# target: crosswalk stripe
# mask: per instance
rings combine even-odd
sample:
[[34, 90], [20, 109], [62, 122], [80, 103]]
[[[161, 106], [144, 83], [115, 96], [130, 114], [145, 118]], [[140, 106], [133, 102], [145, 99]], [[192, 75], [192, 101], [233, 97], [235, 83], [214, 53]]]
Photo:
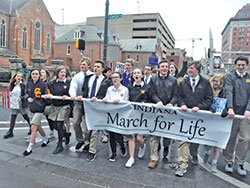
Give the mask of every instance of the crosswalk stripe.
[[[230, 176], [225, 173], [222, 172], [218, 170], [217, 173], [211, 173], [214, 175], [224, 180], [225, 181], [229, 182], [231, 184], [235, 185], [236, 187], [245, 188], [250, 188], [250, 185], [247, 184], [237, 179]], [[207, 164], [205, 164], [203, 160], [200, 156], [201, 155], [198, 155], [199, 163], [200, 167], [201, 166], [208, 171], [211, 172], [211, 165]], [[245, 168], [245, 165], [244, 166]]]
[[[10, 121], [0, 121], [0, 124], [10, 124]], [[27, 124], [26, 120], [25, 122], [21, 121], [20, 121], [16, 121], [16, 124]], [[41, 120], [42, 124], [43, 123], [47, 122], [47, 120]]]

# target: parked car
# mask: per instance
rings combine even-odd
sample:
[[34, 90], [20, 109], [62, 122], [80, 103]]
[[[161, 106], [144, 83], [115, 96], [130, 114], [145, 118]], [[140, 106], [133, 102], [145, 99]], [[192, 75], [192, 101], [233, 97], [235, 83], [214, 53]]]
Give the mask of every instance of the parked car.
[[11, 78], [11, 73], [5, 69], [1, 68], [0, 69], [0, 82], [9, 82], [10, 78]]

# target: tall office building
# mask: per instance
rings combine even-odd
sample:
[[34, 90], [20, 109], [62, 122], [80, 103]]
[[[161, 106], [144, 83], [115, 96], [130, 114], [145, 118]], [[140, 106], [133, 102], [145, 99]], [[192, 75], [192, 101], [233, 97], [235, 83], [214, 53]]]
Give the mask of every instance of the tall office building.
[[[162, 51], [161, 57], [166, 58], [167, 53], [167, 49], [171, 49], [175, 47], [175, 39], [174, 37], [159, 13], [148, 13], [146, 14], [135, 14], [123, 15], [119, 18], [111, 19], [109, 19], [108, 24], [109, 22], [109, 27], [113, 32], [119, 34], [116, 36], [120, 39], [153, 39], [155, 38], [160, 40], [160, 43]], [[103, 16], [101, 17], [88, 17], [87, 20], [87, 24], [91, 24], [99, 26], [103, 26], [104, 24], [104, 18]]]
[[228, 52], [226, 53], [222, 53], [221, 58], [222, 62], [226, 63], [229, 62], [233, 62], [235, 59], [237, 55], [244, 55], [250, 57], [250, 54], [245, 53], [250, 51], [250, 3], [248, 3], [240, 9], [234, 17], [230, 18], [228, 22], [222, 32], [222, 52]]

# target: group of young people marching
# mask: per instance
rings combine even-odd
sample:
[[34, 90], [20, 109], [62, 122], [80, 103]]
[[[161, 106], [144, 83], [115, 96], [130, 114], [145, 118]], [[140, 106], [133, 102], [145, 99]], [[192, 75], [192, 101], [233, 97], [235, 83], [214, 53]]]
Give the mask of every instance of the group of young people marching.
[[[63, 151], [63, 141], [67, 145], [70, 141], [70, 130], [69, 118], [73, 116], [73, 125], [77, 143], [74, 149], [89, 153], [86, 160], [93, 161], [96, 157], [99, 132], [98, 130], [89, 131], [85, 121], [84, 111], [89, 109], [84, 109], [82, 98], [90, 98], [90, 102], [94, 102], [98, 99], [102, 99], [104, 103], [110, 101], [116, 104], [122, 101], [126, 101], [146, 103], [154, 103], [158, 105], [165, 105], [170, 106], [179, 105], [184, 112], [191, 108], [193, 114], [199, 110], [210, 110], [214, 97], [227, 98], [227, 106], [229, 117], [234, 118], [235, 114], [244, 115], [245, 120], [234, 119], [232, 131], [227, 147], [223, 152], [226, 162], [225, 171], [233, 173], [234, 153], [237, 137], [239, 137], [236, 149], [235, 161], [237, 165], [237, 172], [241, 175], [245, 176], [244, 162], [249, 148], [250, 132], [249, 124], [250, 108], [249, 96], [250, 94], [250, 76], [246, 71], [248, 64], [248, 59], [244, 57], [238, 57], [235, 62], [235, 66], [236, 70], [225, 77], [225, 75], [216, 75], [210, 79], [210, 82], [205, 78], [200, 75], [201, 65], [199, 61], [184, 61], [182, 70], [179, 73], [176, 65], [165, 60], [158, 63], [158, 73], [152, 76], [152, 67], [149, 65], [145, 66], [144, 72], [137, 68], [133, 70], [134, 59], [127, 59], [125, 63], [126, 71], [122, 74], [118, 72], [112, 72], [109, 78], [103, 74], [106, 65], [100, 60], [96, 61], [93, 68], [93, 72], [90, 71], [91, 61], [89, 57], [84, 57], [79, 61], [81, 71], [71, 79], [68, 69], [64, 66], [59, 66], [56, 70], [54, 79], [49, 81], [50, 76], [48, 71], [44, 69], [40, 70], [36, 69], [31, 70], [29, 79], [26, 86], [23, 84], [22, 73], [17, 72], [10, 82], [10, 91], [19, 94], [20, 109], [12, 109], [10, 127], [4, 138], [13, 137], [13, 130], [17, 114], [20, 112], [31, 127], [31, 135], [29, 145], [22, 155], [26, 156], [32, 153], [32, 148], [35, 141], [37, 130], [43, 138], [43, 142], [41, 147], [45, 147], [50, 142], [41, 125], [41, 119], [45, 113], [51, 130], [50, 137], [53, 137], [53, 130], [56, 129], [58, 133], [58, 143], [53, 153], [56, 154]], [[125, 165], [127, 168], [132, 167], [135, 162], [135, 147], [136, 139], [139, 143], [138, 159], [143, 158], [146, 148], [145, 139], [145, 135], [123, 135], [113, 132], [109, 132], [110, 146], [112, 153], [108, 160], [114, 162], [117, 157], [117, 143], [119, 143], [121, 156], [125, 157], [127, 153], [127, 148], [124, 142], [128, 141], [129, 158]], [[189, 156], [190, 154], [192, 164], [198, 164], [198, 144], [179, 141], [178, 156], [178, 167], [176, 171], [176, 175], [181, 177], [187, 172]], [[154, 136], [149, 136], [150, 157], [149, 168], [155, 168], [159, 161], [160, 141], [160, 137]], [[167, 138], [163, 138], [163, 161], [167, 161], [167, 157], [169, 153], [169, 147], [174, 141]], [[211, 169], [213, 173], [217, 171], [217, 161], [219, 157], [221, 149], [214, 147]], [[211, 146], [205, 146], [204, 163], [208, 162]], [[62, 100], [51, 99], [53, 95], [56, 96], [62, 96]], [[28, 115], [28, 107], [32, 114], [32, 118], [30, 122]], [[64, 100], [69, 96], [72, 100]], [[45, 99], [40, 97], [44, 95]]]

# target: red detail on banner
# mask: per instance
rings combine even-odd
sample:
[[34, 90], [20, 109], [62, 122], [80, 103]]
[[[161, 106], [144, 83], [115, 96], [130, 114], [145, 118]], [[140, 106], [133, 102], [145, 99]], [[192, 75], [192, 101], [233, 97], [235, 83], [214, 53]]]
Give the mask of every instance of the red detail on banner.
[[3, 91], [2, 94], [2, 108], [10, 108], [10, 101], [9, 92], [7, 91]]

